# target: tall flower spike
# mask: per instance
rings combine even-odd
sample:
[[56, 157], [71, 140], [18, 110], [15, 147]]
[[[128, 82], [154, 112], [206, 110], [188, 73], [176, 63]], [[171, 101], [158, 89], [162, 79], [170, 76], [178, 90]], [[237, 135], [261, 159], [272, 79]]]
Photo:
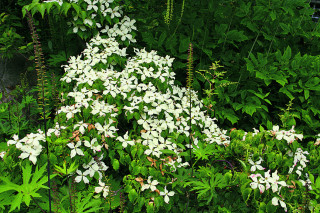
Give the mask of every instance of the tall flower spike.
[[[45, 138], [47, 138], [47, 120], [46, 116], [48, 113], [46, 109], [46, 105], [47, 100], [46, 96], [48, 95], [48, 89], [46, 80], [45, 75], [45, 67], [43, 54], [40, 41], [34, 25], [32, 17], [29, 11], [27, 9], [26, 12], [28, 21], [28, 25], [30, 29], [34, 46], [35, 60], [36, 67], [38, 78], [37, 86], [39, 91], [38, 96], [38, 103], [40, 107], [43, 120]], [[47, 168], [48, 182], [49, 208], [49, 212], [51, 213], [51, 199], [50, 178], [50, 162], [48, 142], [46, 142], [47, 158], [47, 164], [48, 162]]]
[[187, 72], [187, 88], [192, 89], [193, 75], [193, 47], [192, 43], [189, 44], [188, 55]]

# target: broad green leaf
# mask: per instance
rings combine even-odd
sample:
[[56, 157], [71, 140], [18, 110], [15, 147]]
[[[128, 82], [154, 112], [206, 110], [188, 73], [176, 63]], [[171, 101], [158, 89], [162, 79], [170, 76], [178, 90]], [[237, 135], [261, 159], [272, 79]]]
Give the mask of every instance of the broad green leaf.
[[244, 201], [245, 201], [246, 204], [249, 199], [252, 191], [252, 189], [251, 188], [245, 188], [242, 192], [242, 196]]
[[309, 90], [304, 90], [304, 96], [306, 100], [309, 98]]
[[113, 161], [112, 165], [114, 169], [114, 170], [118, 170], [120, 165], [118, 160], [117, 159], [113, 159]]
[[188, 37], [180, 40], [179, 51], [180, 53], [185, 52], [188, 50], [190, 42], [190, 38]]
[[288, 46], [283, 55], [282, 60], [288, 61], [291, 57], [291, 50], [290, 46]]
[[163, 31], [159, 38], [158, 45], [160, 47], [161, 47], [164, 41], [167, 36], [166, 31]]
[[40, 13], [43, 19], [44, 17], [44, 16], [46, 9], [46, 3], [42, 3], [44, 4], [39, 4], [38, 3], [37, 8]]
[[79, 5], [75, 3], [71, 3], [72, 6], [75, 10], [77, 14], [78, 16], [81, 9]]
[[45, 3], [45, 6], [48, 14], [50, 14], [50, 11], [53, 5], [56, 5], [53, 3], [58, 3], [56, 2], [47, 2], [49, 3]]
[[138, 195], [135, 189], [131, 189], [128, 195], [130, 202], [132, 202], [132, 203], [137, 199]]
[[66, 2], [62, 2], [64, 3], [61, 5], [61, 13], [62, 13], [66, 14], [64, 15], [67, 16], [68, 11], [71, 7], [71, 4]]

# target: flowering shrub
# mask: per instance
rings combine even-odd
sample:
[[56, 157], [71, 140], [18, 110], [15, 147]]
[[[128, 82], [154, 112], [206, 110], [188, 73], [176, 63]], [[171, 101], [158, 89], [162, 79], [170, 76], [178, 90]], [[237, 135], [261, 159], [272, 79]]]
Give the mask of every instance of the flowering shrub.
[[[250, 134], [236, 129], [228, 133], [217, 126], [214, 119], [207, 115], [206, 108], [193, 90], [175, 86], [175, 75], [172, 69], [173, 58], [159, 56], [156, 51], [148, 52], [144, 49], [134, 49], [134, 55], [128, 56], [127, 51], [118, 41], [127, 39], [133, 42], [132, 37], [122, 35], [115, 26], [108, 28], [107, 35], [99, 34], [90, 40], [81, 55], [70, 57], [68, 65], [64, 66], [65, 73], [62, 78], [61, 99], [62, 106], [57, 110], [57, 115], [54, 120], [55, 126], [47, 130], [47, 138], [42, 130], [20, 139], [15, 135], [12, 140], [7, 141], [5, 151], [1, 153], [0, 172], [9, 175], [1, 178], [1, 185], [9, 186], [13, 184], [25, 183], [25, 171], [21, 177], [13, 178], [11, 174], [20, 172], [20, 164], [31, 172], [30, 163], [42, 166], [40, 173], [36, 167], [36, 181], [42, 174], [41, 183], [44, 185], [46, 176], [42, 175], [46, 159], [45, 150], [42, 149], [44, 143], [49, 143], [50, 159], [55, 175], [52, 179], [61, 185], [60, 194], [55, 194], [54, 202], [66, 212], [107, 211], [114, 209], [130, 212], [144, 211], [155, 212], [207, 211], [212, 212], [228, 211], [245, 212], [275, 212], [280, 204], [279, 210], [295, 210], [302, 208], [317, 209], [317, 191], [320, 187], [320, 179], [314, 180], [314, 168], [308, 166], [309, 162], [315, 163], [318, 151], [309, 144], [310, 154], [298, 142], [304, 136], [295, 133], [294, 128], [288, 131], [281, 130], [276, 126], [271, 131], [255, 130]], [[32, 209], [40, 207], [48, 211], [47, 196], [44, 190], [32, 195], [34, 203], [30, 204], [30, 199], [18, 198], [10, 203], [5, 197], [11, 196], [12, 187], [1, 187], [0, 192], [0, 208], [5, 209], [10, 205], [12, 212], [23, 204]], [[71, 184], [73, 178], [75, 187], [76, 204], [69, 204], [66, 198], [68, 194], [67, 185]], [[100, 1], [99, 7], [95, 5], [98, 1], [86, 1], [89, 10], [98, 11], [102, 6]], [[112, 8], [113, 18], [120, 17], [119, 9]], [[126, 21], [134, 23], [125, 17], [120, 23], [125, 26]], [[310, 207], [305, 193], [311, 191], [308, 195], [312, 202]], [[90, 20], [85, 23], [90, 24]]]

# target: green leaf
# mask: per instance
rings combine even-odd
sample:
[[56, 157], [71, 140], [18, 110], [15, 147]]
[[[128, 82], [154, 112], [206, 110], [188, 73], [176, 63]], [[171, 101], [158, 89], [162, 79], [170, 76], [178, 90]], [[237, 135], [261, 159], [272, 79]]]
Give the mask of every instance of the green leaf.
[[42, 18], [44, 18], [44, 16], [46, 9], [46, 4], [45, 3], [43, 4], [38, 4], [37, 7], [38, 10], [41, 14]]
[[270, 14], [270, 16], [273, 22], [276, 18], [276, 12], [274, 11], [273, 10]]
[[166, 31], [163, 31], [159, 38], [158, 45], [160, 47], [161, 47], [164, 41], [167, 36]]
[[246, 204], [249, 199], [252, 191], [252, 189], [251, 188], [244, 188], [246, 189], [242, 190], [242, 196], [245, 202]]
[[241, 42], [249, 39], [248, 38], [245, 34], [244, 36], [244, 31], [232, 30], [228, 32], [226, 36], [227, 36], [227, 39], [232, 41]]
[[81, 9], [79, 5], [75, 3], [71, 3], [72, 6], [75, 10], [77, 14], [78, 15], [79, 15], [80, 9]]
[[315, 184], [318, 190], [319, 188], [320, 190], [320, 178], [319, 176], [316, 180]]
[[130, 201], [130, 202], [135, 203], [133, 202], [137, 199], [138, 195], [135, 189], [131, 189], [128, 196]]
[[180, 53], [185, 52], [188, 50], [190, 42], [190, 38], [188, 37], [180, 40], [179, 51]]
[[[10, 212], [16, 209], [16, 208], [20, 209], [20, 206], [23, 201], [28, 207], [29, 205], [31, 200], [31, 196], [34, 197], [41, 197], [41, 195], [37, 193], [37, 191], [44, 188], [44, 189], [48, 189], [48, 187], [44, 185], [47, 181], [48, 177], [44, 174], [46, 170], [47, 164], [43, 165], [40, 169], [38, 169], [38, 165], [33, 173], [32, 171], [32, 165], [30, 165], [30, 162], [27, 162], [26, 166], [22, 167], [23, 173], [22, 171], [23, 178], [22, 176], [23, 183], [22, 185], [18, 185], [9, 181], [6, 177], [0, 176], [0, 178], [4, 183], [5, 181], [5, 185], [1, 185], [0, 189], [0, 193], [7, 191], [13, 190], [18, 192], [15, 196], [11, 204]], [[52, 178], [57, 175], [51, 175], [51, 179]], [[31, 176], [32, 178], [31, 182], [30, 183]]]
[[66, 162], [64, 161], [63, 167], [59, 167], [58, 165], [54, 165], [56, 170], [57, 171], [62, 174], [65, 175], [71, 174], [77, 170], [78, 166], [77, 164], [76, 166], [76, 162], [73, 162], [69, 168], [66, 167]]
[[249, 169], [247, 166], [242, 160], [238, 159], [237, 160], [239, 161], [243, 168], [246, 173], [250, 170]]
[[291, 50], [290, 46], [288, 46], [283, 55], [282, 60], [288, 61], [291, 57]]
[[44, 4], [46, 5], [45, 6], [48, 14], [49, 14], [51, 9], [55, 2], [48, 2]]
[[20, 211], [20, 208], [22, 201], [23, 194], [22, 193], [18, 193], [20, 194], [16, 195], [14, 200], [12, 201], [10, 211], [8, 212], [11, 212], [15, 210], [17, 207]]
[[114, 170], [118, 170], [120, 165], [118, 160], [117, 159], [113, 159], [113, 161], [112, 165], [114, 169]]
[[309, 90], [304, 90], [304, 96], [306, 100], [309, 98]]
[[71, 4], [66, 2], [62, 2], [64, 3], [61, 5], [61, 13], [62, 13], [66, 14], [64, 15], [67, 16], [68, 11], [71, 7]]
[[270, 200], [267, 205], [267, 209], [266, 207], [267, 213], [272, 213], [276, 212], [277, 208], [277, 207], [273, 205], [271, 200]]

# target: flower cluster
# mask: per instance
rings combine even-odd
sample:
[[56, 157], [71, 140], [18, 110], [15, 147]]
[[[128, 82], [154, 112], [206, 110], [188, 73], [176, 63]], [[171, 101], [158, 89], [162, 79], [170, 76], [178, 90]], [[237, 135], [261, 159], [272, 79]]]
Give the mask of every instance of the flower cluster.
[[300, 164], [297, 168], [296, 172], [300, 178], [301, 174], [301, 173], [306, 166], [306, 163], [309, 162], [306, 157], [305, 155], [306, 155], [310, 154], [306, 151], [304, 151], [300, 148], [297, 148], [297, 149], [294, 155], [294, 160], [293, 165], [289, 170], [289, 174], [291, 174], [298, 163]]
[[[204, 142], [227, 146], [230, 142], [230, 138], [226, 134], [226, 130], [221, 130], [212, 118], [206, 115], [203, 109], [203, 103], [199, 100], [195, 91], [191, 90], [192, 101], [191, 118], [189, 114], [189, 90], [174, 85], [174, 74], [171, 70], [173, 59], [168, 56], [164, 57], [159, 56], [156, 51], [148, 52], [144, 49], [134, 49], [136, 56], [129, 58], [121, 72], [118, 71], [118, 63], [106, 63], [110, 57], [126, 57], [126, 48], [121, 49], [115, 38], [104, 38], [98, 34], [87, 46], [80, 57], [70, 57], [69, 64], [64, 66], [66, 72], [61, 81], [75, 85], [73, 91], [66, 94], [64, 98], [75, 103], [70, 106], [63, 106], [58, 112], [61, 116], [65, 116], [68, 121], [80, 116], [75, 116], [85, 110], [93, 117], [97, 118], [101, 117], [106, 118], [103, 123], [97, 122], [93, 124], [96, 134], [113, 140], [121, 145], [124, 149], [141, 143], [144, 147], [144, 154], [148, 156], [158, 158], [173, 172], [178, 168], [188, 166], [188, 162], [183, 162], [180, 154], [183, 150], [175, 143], [174, 135], [190, 137], [190, 123], [198, 128]], [[128, 119], [136, 118], [135, 128], [140, 130], [140, 134], [135, 132], [134, 136], [129, 136], [130, 130], [123, 135], [118, 133], [118, 117], [123, 112]], [[79, 141], [67, 144], [71, 150], [71, 158], [84, 153], [83, 141], [80, 136]], [[102, 147], [99, 140], [84, 141], [84, 145], [94, 152], [101, 151]], [[82, 121], [78, 121], [74, 127], [83, 135], [87, 133], [88, 125]], [[82, 172], [79, 168], [77, 181], [86, 181], [87, 172]], [[161, 151], [166, 149], [174, 152], [176, 156], [171, 157]], [[111, 104], [105, 101], [109, 97], [122, 101]], [[143, 187], [155, 188], [155, 181], [150, 181]], [[168, 200], [172, 193], [164, 193], [164, 200]], [[96, 166], [91, 169], [91, 174], [99, 171]], [[101, 86], [99, 92], [93, 87], [97, 84]], [[105, 64], [105, 68], [95, 69], [100, 64]], [[193, 146], [197, 146], [198, 138], [194, 138]], [[93, 161], [92, 165], [97, 165]]]
[[37, 161], [37, 157], [41, 154], [42, 148], [42, 144], [41, 146], [40, 141], [46, 141], [45, 138], [44, 134], [39, 128], [38, 133], [31, 133], [19, 140], [18, 136], [16, 135], [13, 136], [13, 140], [11, 140], [7, 141], [7, 145], [15, 145], [18, 150], [22, 151], [22, 152], [19, 157], [20, 158], [24, 159], [29, 158], [30, 161], [35, 165]]
[[275, 126], [274, 125], [273, 130], [270, 131], [271, 135], [276, 137], [277, 140], [286, 140], [288, 144], [290, 144], [294, 141], [299, 140], [297, 139], [301, 140], [303, 139], [303, 135], [301, 134], [296, 134], [294, 128], [294, 126], [291, 127], [293, 128], [288, 131], [283, 130], [279, 130], [279, 126]]
[[253, 190], [254, 189], [258, 188], [260, 191], [260, 193], [262, 193], [270, 188], [271, 188], [274, 193], [277, 192], [279, 193], [281, 188], [279, 185], [283, 186], [287, 186], [287, 184], [283, 181], [279, 181], [279, 177], [280, 178], [277, 173], [277, 171], [273, 172], [271, 176], [270, 175], [270, 170], [269, 170], [265, 173], [264, 177], [260, 174], [252, 174], [249, 176], [252, 180], [254, 182], [250, 183], [250, 184]]
[[[69, 0], [70, 3], [75, 3], [81, 5], [81, 9], [85, 11], [88, 15], [84, 16], [80, 13], [79, 13], [73, 17], [73, 20], [67, 23], [72, 29], [72, 33], [76, 33], [88, 31], [90, 29], [97, 29], [101, 34], [105, 34], [109, 36], [114, 38], [119, 37], [122, 41], [137, 42], [133, 37], [132, 32], [137, 28], [134, 26], [135, 20], [130, 20], [130, 17], [124, 16], [119, 22], [119, 18], [123, 17], [123, 12], [121, 6], [115, 4], [113, 0], [82, 0], [84, 1], [76, 0]], [[61, 7], [64, 2], [63, 0], [47, 0], [43, 3], [57, 2]], [[111, 24], [114, 23], [113, 27], [111, 28], [106, 24]], [[115, 19], [115, 21], [111, 21]]]
[[280, 205], [285, 209], [283, 210], [287, 211], [286, 205], [281, 198], [280, 200], [279, 197], [281, 197], [280, 192], [280, 191], [283, 186], [287, 188], [287, 184], [283, 181], [279, 181], [280, 177], [278, 176], [277, 171], [273, 172], [271, 176], [270, 174], [270, 170], [269, 169], [266, 173], [265, 171], [264, 177], [260, 174], [252, 174], [249, 176], [252, 180], [253, 181], [250, 185], [252, 189], [257, 189], [257, 187], [260, 191], [260, 193], [262, 193], [270, 188], [272, 188], [271, 189], [273, 193], [277, 193], [280, 196], [278, 197], [274, 197], [272, 200], [272, 204], [274, 205], [278, 205], [278, 202], [280, 202]]

